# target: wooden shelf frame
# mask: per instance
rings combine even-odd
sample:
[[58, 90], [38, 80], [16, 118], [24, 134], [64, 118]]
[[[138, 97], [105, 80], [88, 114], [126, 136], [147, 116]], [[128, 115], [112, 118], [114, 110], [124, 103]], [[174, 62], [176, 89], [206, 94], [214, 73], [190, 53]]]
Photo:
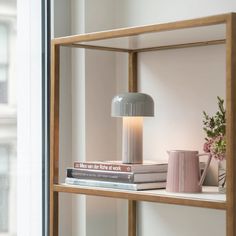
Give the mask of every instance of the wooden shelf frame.
[[[141, 201], [161, 203], [181, 205], [186, 206], [201, 207], [213, 209], [226, 210], [226, 202], [223, 200], [213, 200], [198, 198], [188, 197], [188, 194], [184, 197], [176, 195], [166, 194], [158, 194], [158, 191], [133, 191], [113, 189], [94, 187], [80, 186], [76, 186], [64, 184], [55, 184], [54, 187], [54, 191], [59, 192], [90, 195], [104, 197], [124, 199], [136, 201]], [[201, 194], [198, 195], [201, 196]]]
[[[225, 24], [233, 13], [227, 13], [229, 14], [224, 14], [206, 17], [196, 19], [167, 23], [150, 25], [138, 27], [125, 28], [106, 31], [77, 35], [75, 35], [64, 37], [53, 39], [52, 42], [54, 45], [69, 46], [77, 46], [74, 44], [80, 44], [79, 47], [83, 46], [81, 43], [85, 42], [89, 42], [98, 40], [120, 38], [130, 36], [134, 36], [156, 32], [162, 32], [176, 30], [208, 26], [221, 24]], [[123, 47], [117, 50], [126, 52], [135, 51], [131, 49], [126, 51]], [[109, 51], [112, 47], [101, 48]], [[96, 49], [93, 46], [89, 49]], [[86, 48], [86, 45], [83, 47]], [[147, 50], [150, 51], [150, 49]]]
[[[82, 194], [108, 197], [128, 199], [129, 203], [128, 212], [129, 210], [129, 236], [136, 236], [136, 201], [146, 201], [202, 207], [226, 210], [227, 232], [227, 236], [236, 236], [236, 138], [236, 58], [236, 13], [225, 14], [189, 20], [138, 27], [120, 29], [65, 37], [53, 39], [51, 43], [51, 81], [50, 126], [50, 236], [58, 236], [58, 220], [59, 206], [58, 202], [59, 196], [59, 192]], [[100, 50], [121, 52], [129, 54], [129, 91], [138, 91], [137, 84], [137, 58], [139, 53], [157, 50], [162, 50], [211, 45], [221, 44], [222, 43], [226, 44], [226, 108], [227, 112], [226, 116], [227, 122], [226, 132], [227, 148], [227, 185], [226, 202], [220, 202], [179, 198], [175, 198], [166, 196], [154, 196], [143, 193], [143, 194], [127, 191], [120, 192], [109, 190], [105, 191], [101, 189], [93, 188], [79, 188], [71, 186], [66, 186], [59, 184], [59, 114], [60, 60], [60, 50], [61, 46]], [[213, 40], [208, 40], [195, 42], [179, 43], [174, 44], [131, 49], [115, 47], [111, 47], [92, 45], [95, 40], [112, 39], [140, 35], [157, 32], [164, 32], [199, 27], [219, 25], [217, 24], [225, 24], [226, 30], [225, 38]], [[83, 44], [87, 42], [91, 44]]]

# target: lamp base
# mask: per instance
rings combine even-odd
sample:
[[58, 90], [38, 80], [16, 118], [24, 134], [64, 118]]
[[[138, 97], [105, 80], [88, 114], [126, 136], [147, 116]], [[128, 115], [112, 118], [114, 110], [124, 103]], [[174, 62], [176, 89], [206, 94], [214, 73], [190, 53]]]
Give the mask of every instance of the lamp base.
[[137, 164], [143, 162], [143, 154], [142, 156], [143, 150], [142, 138], [143, 132], [143, 117], [123, 117], [123, 132], [122, 147], [123, 145], [122, 162], [125, 163]]

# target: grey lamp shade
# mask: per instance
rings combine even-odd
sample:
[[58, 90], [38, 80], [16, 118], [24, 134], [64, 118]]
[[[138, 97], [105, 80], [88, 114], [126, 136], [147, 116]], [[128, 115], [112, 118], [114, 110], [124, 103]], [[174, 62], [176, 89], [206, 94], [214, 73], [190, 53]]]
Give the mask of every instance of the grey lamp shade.
[[112, 99], [111, 112], [111, 116], [115, 117], [132, 116], [154, 116], [154, 102], [151, 96], [148, 95], [143, 93], [124, 93], [116, 96]]

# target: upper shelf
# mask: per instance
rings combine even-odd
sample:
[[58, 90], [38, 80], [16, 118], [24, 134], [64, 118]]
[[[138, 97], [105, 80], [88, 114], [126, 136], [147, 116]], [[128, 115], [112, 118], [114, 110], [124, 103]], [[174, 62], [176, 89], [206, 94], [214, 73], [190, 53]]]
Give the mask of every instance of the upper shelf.
[[224, 43], [226, 36], [226, 23], [232, 13], [219, 15], [189, 20], [159, 24], [128, 28], [118, 29], [107, 31], [97, 32], [85, 34], [69, 36], [67, 37], [57, 38], [52, 41], [55, 44], [59, 45], [83, 48], [117, 51], [126, 52], [130, 52], [134, 51], [138, 52], [156, 50], [184, 47]]

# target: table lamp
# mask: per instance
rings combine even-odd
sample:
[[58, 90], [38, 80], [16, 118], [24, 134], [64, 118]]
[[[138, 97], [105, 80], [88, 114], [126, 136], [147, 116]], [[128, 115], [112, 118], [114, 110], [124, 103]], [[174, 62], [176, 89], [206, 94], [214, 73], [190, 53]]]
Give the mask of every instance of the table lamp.
[[122, 146], [122, 163], [142, 163], [143, 159], [143, 137], [142, 139], [143, 133], [143, 117], [154, 116], [154, 102], [151, 96], [143, 93], [134, 93], [132, 92], [120, 94], [116, 96], [112, 99], [111, 112], [111, 116], [116, 117], [123, 117]]

